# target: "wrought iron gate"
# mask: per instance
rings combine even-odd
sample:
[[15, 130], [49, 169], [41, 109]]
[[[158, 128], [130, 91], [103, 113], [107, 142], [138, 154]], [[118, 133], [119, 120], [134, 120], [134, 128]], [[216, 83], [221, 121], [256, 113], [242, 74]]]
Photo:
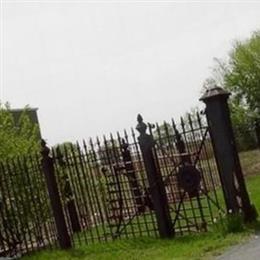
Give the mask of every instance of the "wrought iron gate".
[[[201, 117], [198, 113], [195, 118], [188, 117], [186, 123], [182, 119], [179, 131], [173, 121], [171, 125], [165, 123], [159, 127], [158, 125], [153, 126], [149, 125], [150, 134], [154, 140], [154, 155], [157, 162], [158, 170], [162, 176], [172, 220], [172, 225], [176, 234], [181, 234], [188, 232], [205, 231], [209, 223], [213, 222], [215, 218], [219, 216], [221, 209], [218, 196], [222, 193], [216, 190], [220, 184], [212, 150], [212, 146], [208, 131], [208, 126], [202, 121]], [[138, 142], [133, 132], [132, 133], [134, 143], [129, 145], [127, 134], [123, 139], [118, 135], [118, 142], [117, 153], [122, 153], [117, 158], [112, 167], [103, 167], [103, 171], [106, 177], [106, 183], [109, 196], [109, 223], [113, 238], [120, 236], [125, 235], [138, 225], [138, 220], [142, 222], [147, 228], [152, 227], [150, 231], [157, 234], [158, 230], [154, 214], [154, 207], [150, 192], [151, 188], [148, 184], [144, 165]], [[108, 158], [115, 157], [110, 154]], [[109, 140], [114, 143], [113, 139]]]
[[[131, 135], [125, 134], [121, 136], [100, 139], [86, 143], [66, 146], [53, 151], [55, 168], [67, 223], [74, 242], [84, 240], [88, 243], [103, 240], [115, 239], [120, 237], [159, 236], [158, 220], [156, 213], [156, 208], [152, 196], [152, 190], [157, 185], [156, 181], [152, 184], [148, 181], [147, 171], [140, 145], [134, 130], [132, 128]], [[156, 163], [156, 169], [161, 177], [166, 196], [169, 209], [172, 227], [176, 235], [186, 233], [203, 231], [219, 216], [221, 209], [219, 198], [221, 194], [219, 177], [212, 149], [212, 145], [206, 122], [201, 115], [197, 114], [194, 118], [189, 117], [185, 120], [181, 119], [181, 123], [178, 128], [173, 121], [169, 124], [155, 125], [148, 124], [149, 135], [153, 141], [153, 158]]]
[[154, 236], [167, 237], [188, 233], [205, 231], [213, 221], [229, 208], [235, 213], [242, 212], [245, 221], [256, 220], [256, 211], [250, 202], [238, 156], [227, 103], [229, 93], [217, 87], [206, 92], [202, 99], [206, 104], [206, 117], [198, 113], [181, 120], [177, 126], [173, 120], [169, 123], [157, 124], [145, 124], [139, 114], [137, 129], [139, 133], [138, 138], [133, 128], [130, 135], [125, 132], [121, 135], [92, 139], [87, 142], [73, 144], [69, 143], [50, 150], [43, 140], [41, 155], [31, 155], [0, 162], [0, 256], [8, 256], [22, 254], [43, 248], [56, 246], [58, 241], [61, 248], [69, 248], [73, 244], [84, 242], [88, 244], [126, 237]]

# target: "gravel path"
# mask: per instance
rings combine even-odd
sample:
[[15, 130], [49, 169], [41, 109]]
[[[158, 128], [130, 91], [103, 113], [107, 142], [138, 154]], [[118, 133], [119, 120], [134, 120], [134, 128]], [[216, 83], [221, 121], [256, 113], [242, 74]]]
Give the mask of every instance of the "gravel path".
[[252, 239], [250, 241], [243, 244], [237, 245], [233, 247], [220, 256], [215, 259], [218, 260], [260, 260], [260, 234], [258, 234]]

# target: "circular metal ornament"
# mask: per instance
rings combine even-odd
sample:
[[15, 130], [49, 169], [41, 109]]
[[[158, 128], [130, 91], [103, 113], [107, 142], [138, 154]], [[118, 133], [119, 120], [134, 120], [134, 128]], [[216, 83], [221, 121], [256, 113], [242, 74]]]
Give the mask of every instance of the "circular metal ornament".
[[178, 172], [177, 173], [177, 178], [178, 186], [182, 188], [184, 191], [188, 193], [190, 197], [193, 197], [198, 195], [199, 188], [201, 179], [201, 175], [200, 171], [194, 166], [189, 164], [180, 167]]

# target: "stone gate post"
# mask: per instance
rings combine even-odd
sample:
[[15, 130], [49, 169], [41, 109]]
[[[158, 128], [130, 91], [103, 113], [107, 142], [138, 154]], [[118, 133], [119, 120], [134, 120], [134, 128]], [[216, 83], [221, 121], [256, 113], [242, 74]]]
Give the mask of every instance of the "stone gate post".
[[235, 214], [239, 209], [238, 197], [241, 201], [241, 206], [244, 216], [245, 221], [256, 220], [256, 212], [250, 201], [246, 187], [242, 171], [237, 149], [233, 132], [232, 124], [230, 116], [230, 112], [228, 104], [228, 100], [230, 93], [219, 87], [213, 87], [215, 88], [208, 89], [200, 99], [202, 101], [206, 104], [206, 115], [209, 127], [209, 130], [212, 141], [214, 153], [219, 173], [225, 200], [227, 210], [232, 210]]

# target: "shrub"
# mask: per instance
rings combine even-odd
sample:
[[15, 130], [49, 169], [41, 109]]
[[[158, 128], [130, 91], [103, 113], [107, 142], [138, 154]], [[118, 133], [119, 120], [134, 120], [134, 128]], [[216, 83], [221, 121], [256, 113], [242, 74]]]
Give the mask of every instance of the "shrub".
[[245, 229], [243, 218], [242, 214], [229, 212], [229, 213], [223, 216], [219, 216], [221, 217], [219, 219], [215, 221], [213, 228], [213, 229], [216, 233], [220, 233], [221, 235], [225, 236], [230, 233], [236, 233], [243, 232]]

